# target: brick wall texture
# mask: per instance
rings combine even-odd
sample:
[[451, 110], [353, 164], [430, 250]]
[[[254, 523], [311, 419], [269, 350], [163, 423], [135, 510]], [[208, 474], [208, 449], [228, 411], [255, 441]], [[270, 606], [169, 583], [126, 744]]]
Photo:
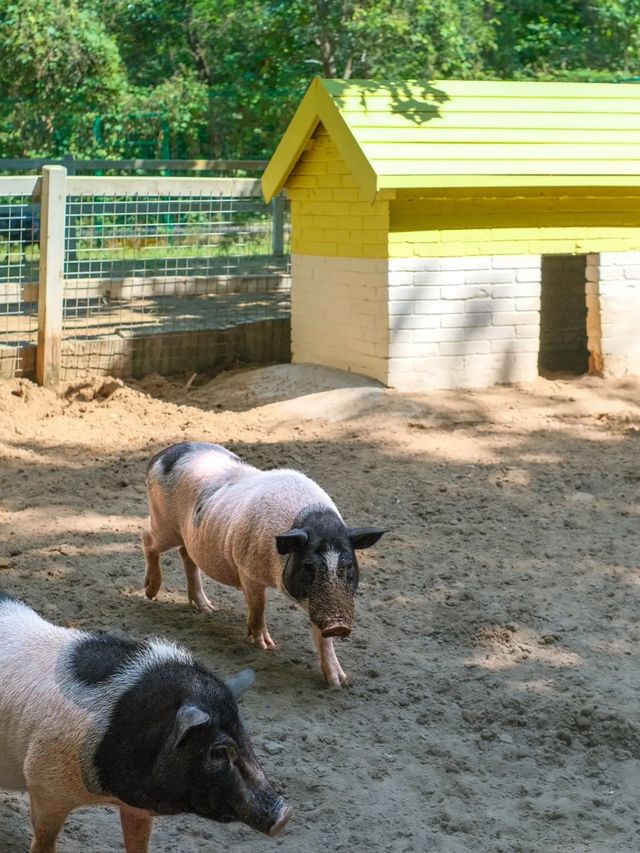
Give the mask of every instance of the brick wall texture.
[[537, 255], [391, 259], [389, 263], [389, 357], [388, 384], [403, 390], [424, 390], [437, 388], [484, 387], [492, 384], [531, 381], [536, 378], [540, 327], [540, 296], [541, 258]]
[[640, 252], [604, 252], [599, 254], [589, 254], [587, 260], [587, 299], [596, 302], [599, 307], [599, 318], [602, 371], [604, 375], [618, 377], [627, 373], [640, 374], [640, 336], [638, 332], [638, 321], [640, 317]]
[[[354, 258], [294, 254], [292, 258], [292, 361], [317, 363], [367, 375], [402, 391], [486, 387], [497, 383], [534, 382], [539, 372], [542, 256], [533, 254], [431, 258]], [[585, 302], [590, 370], [614, 376], [640, 372], [640, 336], [637, 332], [637, 319], [640, 315], [640, 252], [588, 254], [585, 267]], [[572, 365], [564, 363], [558, 366], [570, 370]], [[577, 312], [571, 312], [570, 320], [574, 323]]]
[[358, 183], [322, 126], [320, 125], [296, 164], [287, 183], [287, 189], [291, 207], [292, 225], [292, 252], [298, 254], [372, 258], [386, 258], [388, 253], [389, 205], [387, 201], [367, 199], [358, 188]]
[[386, 384], [388, 377], [388, 345], [389, 339], [387, 297], [388, 263], [387, 259], [335, 257], [292, 254], [292, 290], [291, 303], [292, 359], [294, 363], [316, 363], [370, 376]]

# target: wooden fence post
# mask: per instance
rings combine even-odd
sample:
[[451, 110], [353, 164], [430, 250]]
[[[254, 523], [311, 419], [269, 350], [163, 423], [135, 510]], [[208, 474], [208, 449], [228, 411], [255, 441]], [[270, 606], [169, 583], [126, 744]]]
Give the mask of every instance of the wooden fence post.
[[36, 380], [39, 385], [54, 386], [60, 381], [63, 308], [63, 278], [64, 274], [66, 195], [67, 172], [63, 166], [44, 166], [42, 173], [40, 224], [40, 254], [38, 300], [38, 343], [36, 357]]
[[272, 207], [272, 254], [278, 256], [284, 254], [284, 225], [285, 197], [282, 192], [274, 197], [271, 203]]

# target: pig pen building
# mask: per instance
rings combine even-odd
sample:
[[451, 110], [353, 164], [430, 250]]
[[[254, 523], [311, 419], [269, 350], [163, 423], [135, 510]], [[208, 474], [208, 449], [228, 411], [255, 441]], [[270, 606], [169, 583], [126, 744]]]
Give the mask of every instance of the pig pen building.
[[487, 386], [499, 382], [529, 381], [548, 371], [618, 375], [640, 369], [640, 85], [450, 81], [425, 85], [315, 79], [310, 86], [263, 175], [263, 192], [268, 201], [285, 187], [291, 202], [292, 252], [292, 355], [294, 362], [311, 362], [366, 374], [401, 390]]

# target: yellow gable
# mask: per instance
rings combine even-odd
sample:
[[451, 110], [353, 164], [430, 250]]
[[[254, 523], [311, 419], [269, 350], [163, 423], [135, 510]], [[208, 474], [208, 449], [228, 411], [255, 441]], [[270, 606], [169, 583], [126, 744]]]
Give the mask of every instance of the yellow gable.
[[365, 197], [372, 199], [382, 190], [453, 188], [598, 187], [640, 187], [640, 86], [633, 84], [610, 84], [535, 82], [445, 81], [428, 84], [314, 79], [263, 175], [263, 192], [268, 201], [282, 189], [318, 124], [322, 123]]

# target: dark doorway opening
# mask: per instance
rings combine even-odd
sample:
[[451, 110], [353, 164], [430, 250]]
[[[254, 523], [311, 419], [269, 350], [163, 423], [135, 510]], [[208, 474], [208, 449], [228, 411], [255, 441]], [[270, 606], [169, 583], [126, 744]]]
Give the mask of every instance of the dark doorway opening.
[[559, 372], [577, 375], [587, 373], [589, 368], [589, 355], [587, 343], [586, 268], [586, 255], [551, 255], [542, 257], [540, 337], [538, 368], [540, 375]]

